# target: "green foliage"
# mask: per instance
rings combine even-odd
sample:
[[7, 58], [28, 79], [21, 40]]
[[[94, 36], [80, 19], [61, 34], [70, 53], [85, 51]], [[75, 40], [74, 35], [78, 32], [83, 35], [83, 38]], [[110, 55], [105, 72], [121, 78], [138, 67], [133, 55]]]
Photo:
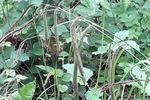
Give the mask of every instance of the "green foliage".
[[35, 82], [33, 82], [35, 81], [31, 82], [18, 89], [18, 91], [16, 91], [16, 92], [11, 94], [12, 98], [15, 100], [32, 100], [33, 95], [35, 91]]
[[92, 52], [92, 54], [98, 55], [99, 54], [103, 54], [107, 52], [108, 48], [108, 46], [101, 46], [97, 48], [99, 49], [95, 52]]
[[69, 88], [65, 85], [60, 85], [59, 83], [58, 87], [60, 91], [60, 92], [64, 92]]
[[[73, 72], [74, 64], [65, 64], [64, 63], [63, 68], [68, 71], [66, 72], [72, 75], [70, 81], [74, 80], [73, 79]], [[84, 76], [86, 81], [87, 82], [93, 74], [93, 72], [91, 70], [87, 68], [83, 68], [84, 72]], [[78, 81], [77, 82], [82, 85], [84, 85], [84, 82], [83, 82], [81, 74], [78, 72], [77, 79]]]
[[43, 0], [31, 0], [31, 4], [32, 4], [36, 6], [40, 6], [42, 4]]
[[[132, 99], [141, 100], [150, 100], [150, 81], [149, 83], [150, 76], [149, 72], [150, 62], [150, 13], [150, 0], [0, 0], [0, 100], [30, 100], [34, 99], [47, 100], [75, 100], [79, 98], [89, 100], [105, 100], [109, 99], [116, 100], [121, 99], [128, 100]], [[76, 47], [73, 40], [77, 37]], [[77, 67], [77, 75], [75, 72], [75, 64]], [[74, 30], [73, 24], [77, 24]], [[83, 76], [85, 79], [85, 85], [83, 81]], [[84, 67], [80, 69], [79, 67], [82, 67], [82, 63]], [[77, 20], [81, 21], [78, 24]], [[83, 75], [81, 74], [83, 69]]]
[[81, 5], [78, 5], [75, 9], [75, 11], [79, 14], [83, 16], [97, 16], [97, 13], [99, 16], [98, 12], [99, 14], [98, 6], [95, 0], [81, 0]]
[[91, 88], [90, 90], [85, 93], [85, 96], [87, 100], [94, 100], [92, 99], [96, 100], [100, 100], [102, 99], [98, 98], [102, 96], [102, 93], [98, 90], [95, 88]]
[[96, 0], [98, 4], [99, 2], [101, 5], [102, 6], [106, 9], [109, 10], [111, 10], [110, 5], [106, 0]]

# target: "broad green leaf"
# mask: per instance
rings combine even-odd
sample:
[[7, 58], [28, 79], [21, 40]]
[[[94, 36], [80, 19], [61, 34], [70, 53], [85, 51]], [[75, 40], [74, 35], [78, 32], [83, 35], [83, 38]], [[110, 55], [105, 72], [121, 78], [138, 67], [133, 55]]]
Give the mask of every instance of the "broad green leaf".
[[132, 49], [132, 48], [138, 51], [140, 51], [139, 45], [134, 41], [132, 40], [127, 40], [126, 42], [125, 40], [126, 46], [123, 46], [124, 49]]
[[19, 51], [12, 51], [11, 55], [11, 59], [14, 60], [18, 60], [23, 62], [27, 60], [29, 60], [29, 58], [28, 54], [24, 53], [21, 49], [21, 51], [17, 50]]
[[89, 45], [88, 38], [86, 35], [83, 39], [83, 42]]
[[[10, 59], [11, 54], [14, 50], [15, 52], [15, 47], [13, 46], [9, 47], [5, 47], [3, 52], [0, 52], [0, 56], [1, 56], [3, 60], [7, 60]], [[1, 53], [2, 53], [2, 54], [1, 55]]]
[[[138, 80], [146, 80], [147, 75], [146, 74], [143, 70], [142, 72], [142, 70], [139, 66], [135, 66], [134, 68], [133, 66], [132, 73]], [[144, 87], [144, 82], [141, 82], [143, 85]]]
[[4, 73], [4, 75], [12, 77], [15, 77], [16, 73], [16, 71], [12, 69], [5, 69], [5, 71], [4, 69], [2, 73]]
[[132, 0], [135, 2], [141, 4], [145, 1], [143, 0]]
[[68, 43], [72, 42], [72, 38], [70, 37], [68, 38], [66, 38], [66, 43]]
[[[41, 39], [45, 41], [46, 37], [45, 38], [45, 31], [44, 30], [38, 34]], [[49, 29], [48, 32], [46, 34], [47, 34], [47, 38], [51, 36], [52, 34], [52, 33]], [[38, 29], [40, 29], [39, 27]]]
[[[147, 75], [146, 74], [139, 66], [135, 66], [134, 68], [133, 66], [132, 73], [136, 78], [136, 79], [141, 80], [146, 80], [147, 79]], [[141, 93], [142, 92], [144, 91], [145, 83], [144, 81], [139, 82], [143, 85], [140, 85], [136, 82], [135, 81], [136, 85], [132, 83], [132, 85], [137, 87], [141, 89]], [[145, 93], [147, 93], [150, 97], [150, 83], [149, 81], [147, 85], [146, 83]]]
[[[71, 80], [69, 81], [72, 81], [73, 76], [73, 74], [74, 64], [71, 64], [67, 63], [69, 64], [64, 64], [63, 67], [66, 71], [67, 69], [67, 73], [70, 73], [72, 76]], [[83, 69], [84, 73], [84, 75], [86, 82], [88, 81], [93, 74], [93, 72], [89, 69], [84, 67]], [[77, 76], [78, 83], [81, 83], [79, 84], [84, 85], [83, 81], [81, 77], [82, 77], [80, 73], [79, 72], [78, 70], [78, 76], [77, 74], [78, 78]]]
[[10, 93], [10, 97], [14, 99], [11, 100], [32, 100], [33, 94], [34, 96], [35, 88], [35, 81], [34, 81], [32, 82], [31, 82], [18, 89], [19, 90], [15, 92], [11, 94]]
[[64, 73], [61, 69], [55, 69], [55, 75], [58, 77], [62, 77]]
[[107, 52], [108, 48], [108, 46], [100, 46], [96, 52], [93, 52], [91, 53], [96, 55], [99, 54], [103, 54]]
[[52, 74], [50, 75], [54, 75], [55, 71], [55, 69], [49, 66], [40, 65], [36, 65], [36, 67], [40, 68], [41, 70], [46, 71], [46, 72]]
[[96, 0], [96, 2], [101, 4], [105, 9], [110, 10], [111, 10], [110, 5], [107, 1], [108, 0]]
[[[135, 25], [140, 25], [139, 20], [140, 22], [141, 16], [137, 10], [138, 9], [130, 8], [128, 9], [130, 10], [125, 12], [127, 13], [122, 13], [117, 16], [119, 16], [119, 20], [125, 24], [125, 26], [130, 27], [134, 26]], [[132, 23], [131, 24], [131, 22], [132, 22]]]
[[72, 74], [68, 73], [64, 73], [61, 79], [66, 82], [69, 82], [72, 76]]
[[19, 53], [19, 60], [23, 62], [27, 60], [29, 60], [29, 56], [25, 53], [21, 53], [20, 55]]
[[34, 94], [35, 90], [35, 85], [36, 87], [35, 82], [34, 80], [33, 82], [31, 82], [27, 84], [26, 83], [23, 87], [19, 88], [19, 90], [18, 91], [21, 97], [21, 100], [32, 100], [32, 98]]
[[84, 6], [80, 5], [76, 7], [75, 10], [77, 13], [83, 16], [93, 16], [97, 13], [96, 12], [93, 8], [92, 10]]
[[130, 86], [138, 87], [140, 89], [144, 88], [137, 82], [132, 82], [127, 84]]
[[106, 28], [106, 30], [111, 31], [109, 32], [115, 33], [120, 31], [118, 27], [117, 26], [112, 24], [108, 24]]
[[13, 82], [15, 79], [11, 77], [12, 78], [8, 78], [4, 81], [7, 82]]
[[0, 100], [12, 100], [12, 98], [7, 96], [0, 95]]
[[2, 75], [0, 75], [0, 85], [5, 83], [7, 81], [4, 81], [8, 78], [6, 76]]
[[29, 51], [29, 53], [39, 56], [45, 55], [44, 54], [44, 50], [39, 42], [35, 42], [37, 43], [34, 43], [32, 47]]
[[[20, 10], [25, 10], [29, 5], [29, 1], [27, 0], [20, 0], [20, 1], [16, 3], [16, 8]], [[28, 28], [29, 27], [28, 25], [27, 29], [25, 28], [23, 31], [23, 34], [25, 29], [26, 31]], [[22, 14], [20, 13], [18, 17]], [[16, 12], [16, 11], [15, 10], [15, 12]]]
[[1, 47], [8, 46], [6, 47], [11, 47], [11, 42], [2, 42], [0, 45]]
[[17, 64], [18, 63], [14, 61], [16, 60], [10, 59], [9, 59], [5, 60], [5, 61], [0, 63], [0, 69], [4, 69], [2, 68], [6, 69], [9, 68], [14, 68]]
[[44, 54], [44, 49], [39, 47], [34, 48], [30, 49], [29, 53], [31, 53], [35, 55], [40, 56]]
[[[61, 35], [66, 33], [69, 32], [65, 25], [58, 25], [60, 26], [56, 26], [57, 35]], [[55, 28], [53, 26], [52, 31], [55, 35]]]
[[125, 50], [129, 50], [134, 49], [138, 51], [140, 51], [139, 45], [134, 41], [132, 40], [126, 40], [128, 41], [123, 41], [119, 43], [114, 44], [111, 49], [114, 51], [115, 51], [121, 47], [125, 49]]
[[81, 0], [81, 4], [87, 7], [87, 8], [91, 8], [96, 9], [98, 8], [98, 6], [95, 0]]
[[62, 96], [62, 100], [73, 100], [73, 98], [68, 94], [69, 95]]
[[3, 35], [3, 33], [1, 29], [0, 32], [0, 39]]
[[69, 53], [65, 51], [62, 51], [59, 55], [59, 56], [64, 57], [70, 56], [69, 55]]
[[68, 89], [69, 88], [65, 85], [63, 85], [59, 84], [58, 87], [60, 92], [66, 92]]
[[141, 21], [142, 25], [142, 28], [146, 29], [150, 29], [149, 26], [150, 28], [150, 14], [148, 13], [149, 14], [145, 13], [144, 13]]
[[149, 10], [150, 10], [150, 1], [149, 1], [145, 2], [145, 3], [143, 7], [144, 9]]
[[131, 0], [123, 0], [123, 3], [125, 11], [126, 11], [131, 2]]
[[103, 95], [102, 94], [101, 91], [95, 88], [90, 88], [90, 90], [85, 93], [85, 96], [87, 100], [103, 100], [99, 98]]
[[51, 98], [48, 99], [50, 100], [55, 100], [56, 98], [55, 97], [51, 97]]
[[83, 16], [95, 16], [100, 15], [100, 10], [99, 12], [98, 6], [95, 0], [81, 0], [81, 4], [77, 6], [74, 10], [75, 11], [79, 14]]
[[[12, 1], [19, 2], [24, 1], [22, 0], [14, 0]], [[26, 1], [27, 0], [25, 0], [25, 1]]]
[[0, 4], [2, 4], [4, 1], [5, 0], [0, 0]]
[[81, 5], [78, 5], [75, 9], [76, 12], [81, 15], [88, 16], [89, 13], [88, 8]]
[[36, 6], [40, 6], [42, 4], [43, 0], [31, 0], [31, 4], [32, 4]]
[[129, 37], [127, 38], [131, 39], [135, 39], [133, 38], [138, 39], [139, 37], [139, 36], [143, 33], [135, 30], [136, 29], [131, 29], [130, 32]]
[[108, 49], [108, 46], [100, 46], [98, 49], [98, 51], [102, 54], [106, 53]]
[[18, 75], [15, 76], [15, 77], [17, 80], [18, 81], [27, 79], [28, 77], [18, 74]]
[[81, 0], [81, 4], [87, 7], [91, 6], [90, 5], [90, 0]]
[[11, 94], [10, 93], [10, 97], [13, 99], [11, 100], [22, 100], [22, 99], [18, 91], [15, 92]]
[[78, 86], [78, 95], [81, 97], [85, 97], [85, 92], [86, 94], [87, 90], [85, 86]]
[[146, 86], [145, 91], [148, 95], [149, 97], [150, 95], [150, 82], [148, 82], [148, 84]]
[[114, 42], [118, 42], [126, 39], [129, 35], [129, 31], [125, 30], [115, 33], [114, 38]]
[[63, 68], [67, 70], [68, 73], [73, 74], [74, 64], [66, 63], [68, 64], [64, 64], [63, 67]]

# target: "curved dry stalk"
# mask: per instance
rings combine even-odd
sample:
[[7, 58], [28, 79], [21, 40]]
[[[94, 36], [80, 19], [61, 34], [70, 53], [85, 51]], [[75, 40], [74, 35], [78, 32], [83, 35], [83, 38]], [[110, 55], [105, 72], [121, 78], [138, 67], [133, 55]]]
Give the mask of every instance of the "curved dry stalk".
[[77, 19], [71, 24], [71, 28], [70, 31], [71, 29], [72, 43], [74, 51], [74, 65], [73, 80], [73, 89], [74, 93], [73, 93], [75, 97], [77, 94], [78, 89], [77, 80], [77, 76], [78, 70], [79, 68], [79, 71], [82, 77], [84, 84], [85, 82], [85, 81], [83, 69], [83, 64], [81, 59], [79, 46], [78, 43], [76, 31], [77, 27], [78, 26], [80, 22], [79, 18], [75, 18]]

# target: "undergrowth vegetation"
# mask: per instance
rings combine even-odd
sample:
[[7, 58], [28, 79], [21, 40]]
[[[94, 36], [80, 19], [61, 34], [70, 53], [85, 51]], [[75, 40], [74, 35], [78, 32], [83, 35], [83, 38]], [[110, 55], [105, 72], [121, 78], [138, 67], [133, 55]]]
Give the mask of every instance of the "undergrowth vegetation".
[[0, 0], [0, 100], [150, 100], [150, 25], [150, 0]]

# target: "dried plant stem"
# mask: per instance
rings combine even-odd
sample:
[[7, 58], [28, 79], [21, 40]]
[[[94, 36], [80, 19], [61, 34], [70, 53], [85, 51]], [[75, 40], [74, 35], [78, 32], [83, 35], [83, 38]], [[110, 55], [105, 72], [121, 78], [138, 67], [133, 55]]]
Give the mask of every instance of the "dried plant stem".
[[81, 21], [77, 18], [71, 25], [71, 29], [72, 43], [74, 51], [74, 64], [73, 79], [73, 88], [74, 94], [73, 92], [75, 98], [77, 95], [77, 86], [78, 88], [77, 81], [77, 73], [79, 68], [79, 71], [82, 77], [84, 84], [85, 82], [84, 74], [83, 70], [83, 66], [80, 54], [80, 51], [77, 38], [76, 29], [80, 22]]

